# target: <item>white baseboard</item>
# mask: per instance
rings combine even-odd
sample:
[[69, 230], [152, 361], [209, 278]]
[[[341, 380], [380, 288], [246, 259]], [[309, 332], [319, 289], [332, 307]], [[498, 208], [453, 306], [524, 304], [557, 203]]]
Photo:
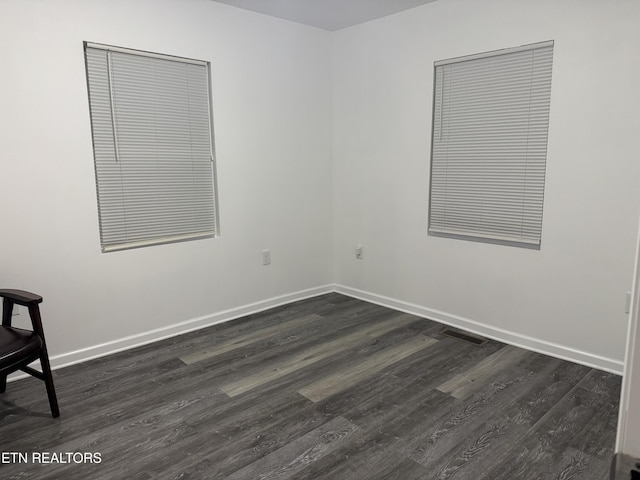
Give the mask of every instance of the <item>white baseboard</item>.
[[[49, 359], [53, 370], [137, 347], [196, 330], [222, 323], [289, 303], [333, 292], [339, 293], [365, 301], [433, 320], [438, 322], [505, 343], [620, 375], [623, 371], [623, 362], [581, 351], [557, 344], [486, 325], [472, 320], [411, 303], [337, 284], [332, 284], [304, 290], [267, 299], [243, 306], [196, 318], [183, 322], [78, 350], [53, 356]], [[16, 372], [8, 377], [9, 381], [27, 377], [26, 373]], [[39, 370], [39, 362], [34, 362], [33, 367]]]
[[335, 292], [404, 312], [423, 317], [482, 336], [522, 348], [612, 373], [622, 375], [624, 366], [623, 362], [574, 349], [566, 346], [538, 339], [499, 328], [489, 326], [466, 318], [396, 299], [337, 284], [333, 286]]
[[[245, 316], [297, 301], [333, 292], [333, 285], [326, 285], [270, 298], [243, 306], [196, 318], [165, 327], [160, 328], [71, 352], [55, 355], [50, 357], [51, 368], [54, 370], [82, 362], [98, 358], [158, 341], [207, 327], [236, 319]], [[8, 382], [28, 377], [27, 373], [17, 372], [8, 376]], [[31, 365], [34, 369], [41, 370], [39, 360]]]

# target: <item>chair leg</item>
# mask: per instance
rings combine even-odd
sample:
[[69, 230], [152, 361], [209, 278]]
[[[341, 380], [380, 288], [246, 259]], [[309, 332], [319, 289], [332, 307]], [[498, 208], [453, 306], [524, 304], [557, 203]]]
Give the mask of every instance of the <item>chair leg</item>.
[[42, 352], [40, 358], [41, 365], [43, 374], [52, 415], [55, 418], [59, 417], [60, 414], [51, 370], [46, 349], [46, 346], [43, 345]]
[[42, 339], [42, 346], [40, 352], [40, 360], [42, 369], [43, 377], [45, 383], [50, 406], [52, 415], [55, 418], [59, 417], [59, 409], [52, 375], [48, 355], [44, 333], [42, 326], [39, 308], [36, 302], [28, 307], [30, 316], [34, 329]]
[[0, 393], [4, 393], [6, 389], [7, 376], [5, 375], [0, 375]]

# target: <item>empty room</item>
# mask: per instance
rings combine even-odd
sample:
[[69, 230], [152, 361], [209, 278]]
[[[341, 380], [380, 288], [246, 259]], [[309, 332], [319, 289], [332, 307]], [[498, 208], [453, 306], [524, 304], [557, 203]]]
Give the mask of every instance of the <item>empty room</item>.
[[0, 479], [268, 479], [405, 480], [640, 479], [640, 363], [638, 240], [640, 209], [640, 2], [633, 0], [0, 0], [0, 155], [2, 222], [0, 281], [3, 312], [0, 341]]

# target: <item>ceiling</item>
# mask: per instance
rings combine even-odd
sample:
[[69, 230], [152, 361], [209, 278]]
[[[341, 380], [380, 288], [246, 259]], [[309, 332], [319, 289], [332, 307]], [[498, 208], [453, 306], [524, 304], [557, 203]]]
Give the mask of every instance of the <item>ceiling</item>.
[[421, 5], [432, 2], [437, 0], [213, 0], [223, 3], [249, 10], [331, 31], [333, 31], [389, 15]]

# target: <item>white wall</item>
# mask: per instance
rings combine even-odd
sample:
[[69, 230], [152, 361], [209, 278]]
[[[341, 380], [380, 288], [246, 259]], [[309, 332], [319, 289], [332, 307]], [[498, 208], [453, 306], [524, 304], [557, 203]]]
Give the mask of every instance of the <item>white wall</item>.
[[[0, 168], [3, 235], [0, 245], [0, 285], [33, 290], [45, 296], [43, 311], [53, 356], [80, 351], [74, 358], [110, 350], [91, 347], [141, 333], [143, 340], [182, 329], [181, 322], [195, 319], [195, 325], [291, 298], [320, 290], [335, 281], [345, 291], [392, 303], [528, 346], [613, 370], [621, 370], [626, 330], [625, 293], [630, 290], [640, 189], [636, 187], [640, 166], [638, 61], [640, 2], [629, 0], [443, 0], [332, 34], [205, 0], [0, 0], [0, 60], [4, 74], [0, 76]], [[90, 129], [82, 46], [83, 40], [211, 60], [221, 228], [221, 238], [105, 254], [100, 253]], [[540, 252], [426, 236], [433, 64], [435, 60], [552, 39], [555, 45], [543, 242]], [[273, 265], [263, 268], [259, 252], [271, 248]], [[365, 244], [365, 260], [354, 260], [355, 243]]]
[[[525, 345], [621, 372], [627, 326], [625, 294], [630, 291], [640, 190], [640, 118], [637, 113], [640, 102], [638, 48], [640, 44], [640, 2], [633, 0], [482, 0], [443, 0], [333, 34], [334, 65], [333, 80], [334, 237], [336, 281], [367, 298], [397, 301], [419, 311]], [[433, 61], [548, 40], [555, 40], [551, 107], [542, 248], [538, 251], [427, 236], [427, 226]], [[356, 260], [352, 250], [357, 243], [365, 244], [365, 260]]]
[[[331, 94], [330, 70], [331, 52], [328, 32], [252, 13], [206, 0], [0, 0], [0, 164], [2, 219], [2, 237], [0, 241], [0, 286], [32, 290], [44, 296], [42, 308], [51, 355], [56, 356], [203, 317], [300, 291], [315, 288], [331, 283], [331, 203], [330, 122]], [[211, 61], [221, 227], [221, 238], [103, 254], [100, 249], [90, 125], [82, 44], [84, 40]], [[272, 266], [262, 267], [261, 249], [272, 251]], [[80, 357], [108, 351], [109, 346], [80, 353]]]

